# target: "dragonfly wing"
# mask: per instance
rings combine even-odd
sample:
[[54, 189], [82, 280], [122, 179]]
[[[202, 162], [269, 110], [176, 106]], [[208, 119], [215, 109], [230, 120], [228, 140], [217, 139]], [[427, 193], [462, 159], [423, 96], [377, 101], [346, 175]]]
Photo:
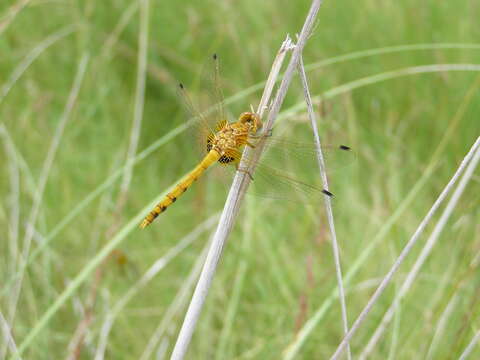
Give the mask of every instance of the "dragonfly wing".
[[[252, 175], [253, 179], [250, 192], [256, 196], [295, 201], [315, 201], [324, 194], [330, 192], [335, 193], [335, 179], [342, 176], [343, 170], [347, 168], [346, 164], [352, 163], [355, 154], [350, 148], [342, 145], [322, 147], [322, 151], [325, 160], [329, 182], [329, 188], [325, 190], [320, 173], [315, 144], [293, 142], [268, 139], [266, 147]], [[242, 166], [248, 168], [254, 160], [247, 157], [242, 160]]]
[[294, 141], [288, 140], [282, 137], [270, 136], [265, 137], [265, 146], [263, 155], [264, 163], [280, 163], [283, 168], [283, 163], [289, 159], [295, 159], [300, 165], [311, 162], [313, 160], [318, 164], [317, 159], [320, 152], [327, 166], [329, 171], [336, 171], [350, 165], [356, 161], [356, 155], [354, 150], [350, 146], [343, 144], [333, 144], [323, 145], [319, 148], [313, 140], [307, 141]]
[[188, 121], [187, 123], [189, 136], [194, 140], [196, 149], [199, 154], [198, 158], [202, 158], [209, 151], [208, 146], [208, 141], [214, 134], [220, 130], [227, 124], [227, 120], [222, 89], [220, 82], [220, 68], [218, 56], [213, 55], [202, 68], [200, 79], [200, 87], [203, 91], [199, 95], [198, 103], [203, 103], [201, 99], [206, 97], [206, 101], [210, 106], [204, 109], [199, 108], [184, 84], [179, 84], [177, 92], [177, 96], [184, 109], [188, 116]]

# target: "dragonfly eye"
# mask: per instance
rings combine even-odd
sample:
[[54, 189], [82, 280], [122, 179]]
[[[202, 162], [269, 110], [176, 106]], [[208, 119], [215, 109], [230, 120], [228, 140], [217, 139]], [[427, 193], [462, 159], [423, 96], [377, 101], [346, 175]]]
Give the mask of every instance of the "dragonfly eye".
[[257, 114], [250, 112], [245, 112], [241, 114], [239, 118], [239, 121], [243, 123], [259, 123], [259, 118]]
[[262, 128], [262, 124], [258, 115], [252, 112], [245, 112], [240, 115], [238, 122], [245, 124], [248, 124], [251, 132], [256, 133], [258, 129]]

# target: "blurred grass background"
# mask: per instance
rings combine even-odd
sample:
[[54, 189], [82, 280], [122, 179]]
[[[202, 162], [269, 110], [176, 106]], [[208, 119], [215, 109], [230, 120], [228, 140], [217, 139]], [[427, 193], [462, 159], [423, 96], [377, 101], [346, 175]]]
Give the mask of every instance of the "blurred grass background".
[[[75, 276], [120, 232], [122, 242], [97, 271], [86, 276], [25, 350], [25, 359], [91, 358], [102, 353], [108, 359], [153, 358], [170, 353], [185, 311], [177, 297], [215, 226], [203, 231], [120, 309], [107, 337], [104, 329], [118, 301], [126, 295], [147, 269], [222, 207], [226, 192], [209, 182], [199, 183], [145, 231], [124, 229], [148, 204], [194, 166], [197, 160], [188, 131], [171, 137], [135, 165], [127, 191], [122, 194], [119, 175], [57, 233], [58, 225], [103, 182], [124, 167], [133, 129], [135, 106], [143, 109], [137, 154], [186, 122], [175, 89], [179, 80], [187, 85], [196, 103], [206, 103], [199, 80], [204, 63], [214, 51], [220, 55], [225, 96], [241, 95], [228, 107], [232, 116], [258, 103], [261, 90], [243, 95], [244, 90], [265, 80], [276, 52], [288, 32], [293, 35], [301, 29], [310, 1], [194, 1], [172, 2], [6, 0], [0, 4], [0, 39], [1, 199], [0, 218], [1, 280], [0, 307], [3, 317], [13, 325], [12, 334], [18, 347]], [[480, 132], [480, 74], [473, 72], [436, 72], [401, 77], [343, 92], [326, 100], [319, 126], [325, 143], [346, 142], [354, 148], [358, 159], [334, 178], [336, 226], [345, 274], [411, 193], [413, 198], [405, 212], [401, 212], [346, 287], [349, 319], [352, 323]], [[190, 359], [280, 359], [303, 326], [336, 290], [332, 254], [323, 208], [248, 197], [227, 246], [189, 351]], [[458, 2], [418, 1], [386, 2], [326, 1], [320, 10], [317, 29], [308, 42], [303, 56], [307, 67], [339, 55], [406, 44], [452, 44], [434, 49], [431, 45], [367, 56], [313, 68], [307, 75], [314, 96], [358, 79], [414, 66], [437, 64], [479, 64], [480, 56], [478, 18], [480, 2], [462, 0]], [[457, 359], [480, 326], [478, 259], [480, 247], [479, 174], [469, 186], [434, 251], [372, 356], [379, 359]], [[324, 359], [331, 355], [342, 337], [340, 306], [335, 300], [302, 345], [296, 359]], [[352, 342], [353, 354], [360, 354], [421, 248], [417, 246]], [[283, 107], [282, 127], [310, 130], [305, 111], [287, 112], [303, 101], [299, 81], [295, 79]], [[148, 35], [144, 103], [138, 85], [140, 37]], [[63, 116], [66, 122], [42, 193], [42, 170]], [[26, 247], [30, 256], [20, 292], [16, 291]], [[37, 196], [38, 209], [30, 244], [27, 227]], [[162, 320], [167, 325], [160, 339], [151, 339]], [[428, 166], [433, 169], [421, 187], [415, 188]], [[77, 340], [74, 335], [86, 323], [88, 329], [83, 339]], [[75, 78], [79, 86], [77, 97], [71, 95]], [[470, 358], [480, 356], [478, 346]], [[178, 310], [168, 317], [174, 303]], [[0, 356], [7, 354], [4, 341]], [[183, 298], [189, 300], [188, 288]]]

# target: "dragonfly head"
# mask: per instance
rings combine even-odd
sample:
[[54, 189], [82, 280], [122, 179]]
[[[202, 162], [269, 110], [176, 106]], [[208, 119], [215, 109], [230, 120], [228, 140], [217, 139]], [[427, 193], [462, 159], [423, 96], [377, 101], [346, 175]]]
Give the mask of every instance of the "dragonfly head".
[[254, 134], [260, 129], [261, 129], [263, 125], [258, 114], [251, 112], [245, 112], [240, 115], [239, 120], [240, 123], [249, 126], [249, 131]]

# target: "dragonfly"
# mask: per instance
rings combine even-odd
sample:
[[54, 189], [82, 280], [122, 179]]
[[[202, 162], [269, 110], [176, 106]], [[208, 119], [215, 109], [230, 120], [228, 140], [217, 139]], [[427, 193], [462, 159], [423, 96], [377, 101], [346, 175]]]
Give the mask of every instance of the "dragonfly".
[[[263, 125], [261, 118], [257, 113], [250, 111], [241, 113], [236, 121], [229, 122], [225, 114], [223, 96], [219, 82], [219, 70], [218, 57], [214, 54], [213, 59], [214, 73], [211, 87], [213, 88], [216, 105], [214, 115], [208, 118], [196, 109], [187, 93], [183, 84], [179, 84], [179, 95], [188, 111], [199, 122], [195, 128], [199, 129], [196, 135], [201, 137], [205, 147], [206, 153], [203, 158], [194, 169], [189, 172], [148, 214], [140, 224], [140, 228], [147, 228], [158, 216], [164, 212], [198, 180], [208, 168], [217, 163], [223, 166], [233, 166], [238, 171], [246, 171], [245, 168], [240, 168], [242, 158], [242, 154], [245, 147], [255, 148], [255, 144], [262, 139], [272, 144], [278, 141], [269, 133], [262, 133]], [[284, 175], [281, 170], [270, 169], [267, 176], [273, 175], [281, 178], [280, 182], [285, 183], [294, 188], [302, 187], [322, 193], [328, 196], [334, 196], [329, 190], [308, 185]], [[293, 148], [296, 153], [300, 152], [307, 147], [303, 144], [298, 145], [293, 143], [288, 144], [283, 141], [274, 146], [280, 146], [282, 150], [286, 147]], [[336, 148], [341, 151], [350, 151], [350, 146], [340, 145]], [[314, 156], [317, 148], [312, 143], [312, 146], [306, 146], [313, 151], [308, 151], [310, 155]], [[268, 165], [261, 165], [260, 169], [269, 169]], [[251, 180], [256, 181], [251, 174], [247, 172]]]

